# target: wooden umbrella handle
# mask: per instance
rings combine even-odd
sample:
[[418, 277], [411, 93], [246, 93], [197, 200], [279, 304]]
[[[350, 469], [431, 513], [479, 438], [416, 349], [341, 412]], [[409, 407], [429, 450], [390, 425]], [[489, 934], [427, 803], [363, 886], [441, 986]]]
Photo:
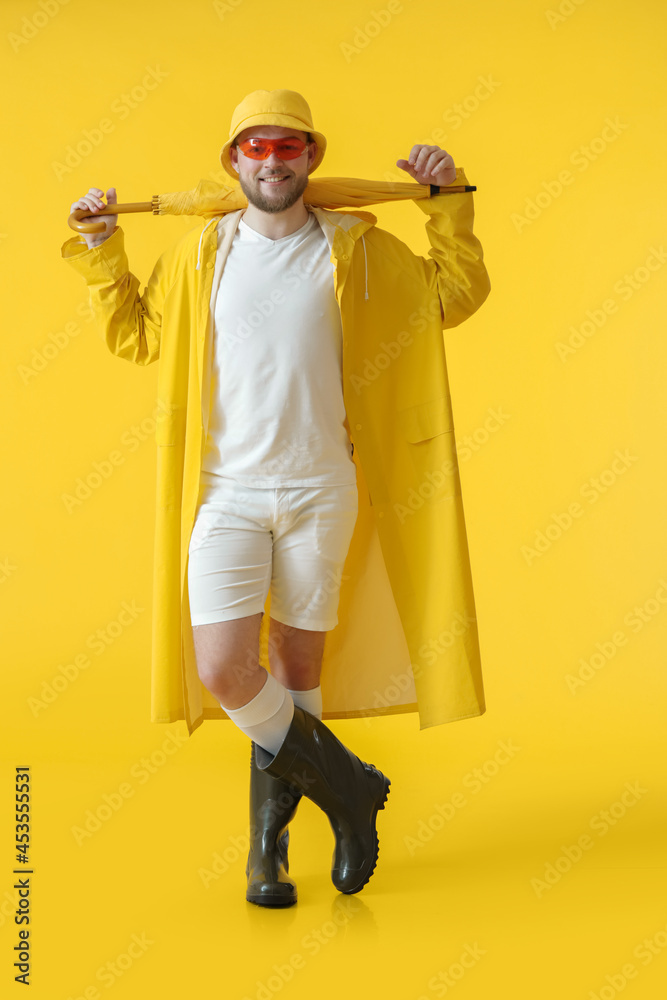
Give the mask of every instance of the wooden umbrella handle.
[[98, 210], [91, 216], [90, 209], [78, 209], [71, 213], [68, 220], [69, 227], [80, 233], [90, 234], [104, 232], [106, 227], [103, 222], [94, 221], [97, 217], [105, 215], [114, 215], [124, 213], [152, 212], [158, 215], [158, 197], [156, 194], [150, 202], [141, 202], [118, 204], [108, 204]]

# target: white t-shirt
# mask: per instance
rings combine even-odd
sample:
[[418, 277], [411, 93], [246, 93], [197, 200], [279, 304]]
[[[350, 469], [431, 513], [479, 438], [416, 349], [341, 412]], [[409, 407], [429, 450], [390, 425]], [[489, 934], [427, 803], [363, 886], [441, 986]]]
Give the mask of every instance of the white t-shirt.
[[342, 386], [342, 336], [340, 312], [334, 293], [333, 270], [328, 241], [312, 211], [306, 223], [297, 231], [276, 241], [260, 234], [240, 219], [219, 282], [214, 277], [211, 307], [215, 317], [210, 376], [210, 412], [207, 438], [202, 467], [202, 482], [213, 487], [219, 477], [231, 478], [245, 485], [262, 487], [354, 484], [357, 480], [350, 439], [344, 424], [346, 414]]

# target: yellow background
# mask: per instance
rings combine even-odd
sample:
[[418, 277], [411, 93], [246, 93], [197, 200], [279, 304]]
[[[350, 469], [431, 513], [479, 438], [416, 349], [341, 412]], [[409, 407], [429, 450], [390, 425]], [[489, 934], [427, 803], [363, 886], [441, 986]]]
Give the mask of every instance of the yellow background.
[[[665, 752], [667, 575], [664, 302], [665, 197], [665, 12], [660, 0], [587, 0], [490, 2], [275, 3], [262, 0], [175, 3], [7, 0], [1, 5], [3, 137], [0, 257], [3, 275], [2, 758], [0, 813], [0, 975], [3, 997], [22, 993], [13, 980], [14, 767], [27, 764], [32, 771], [32, 994], [33, 998], [265, 997], [527, 998], [662, 997], [667, 979]], [[408, 180], [394, 165], [416, 143], [436, 143], [449, 151], [476, 187], [476, 226], [491, 279], [492, 294], [474, 318], [445, 334], [459, 446], [470, 435], [476, 447], [460, 459], [487, 696], [485, 716], [419, 733], [416, 714], [331, 723], [336, 735], [392, 778], [392, 793], [379, 819], [380, 859], [372, 880], [357, 897], [338, 896], [328, 877], [334, 840], [325, 815], [304, 798], [291, 828], [290, 869], [300, 892], [296, 907], [269, 912], [244, 901], [249, 743], [231, 724], [207, 722], [187, 741], [184, 726], [149, 723], [150, 616], [155, 455], [151, 423], [157, 374], [111, 357], [89, 324], [85, 284], [59, 259], [71, 203], [93, 186], [116, 186], [122, 203], [221, 177], [218, 156], [234, 105], [258, 86], [303, 92], [330, 145], [318, 175]], [[160, 252], [197, 220], [139, 215], [122, 218], [131, 270], [145, 283]], [[372, 208], [380, 224], [426, 256], [424, 216], [409, 202]], [[71, 513], [62, 498], [117, 448], [124, 461]], [[105, 118], [113, 125], [76, 165], [62, 169], [65, 158]], [[89, 660], [43, 709], [34, 705], [81, 653]], [[124, 601], [141, 610], [127, 627], [113, 628]], [[76, 833], [96, 810], [105, 818], [85, 840]], [[559, 357], [574, 328], [581, 332], [576, 350]], [[89, 636], [119, 633], [96, 653]], [[484, 430], [491, 410], [506, 414], [501, 425]], [[571, 679], [593, 658], [586, 680], [574, 688]], [[136, 91], [151, 68], [154, 89]], [[540, 531], [548, 542], [531, 557]]]

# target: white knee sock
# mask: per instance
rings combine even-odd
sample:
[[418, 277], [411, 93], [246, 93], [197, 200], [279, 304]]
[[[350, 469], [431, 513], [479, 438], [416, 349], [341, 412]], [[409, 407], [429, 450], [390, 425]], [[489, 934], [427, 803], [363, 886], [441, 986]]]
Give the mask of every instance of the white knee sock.
[[300, 691], [287, 689], [293, 700], [293, 703], [306, 710], [321, 720], [322, 716], [322, 700], [321, 685], [316, 686], [318, 687], [308, 690]]
[[244, 705], [235, 709], [228, 708], [221, 704], [223, 708], [233, 722], [255, 742], [274, 755], [276, 755], [282, 744], [292, 721], [294, 710], [294, 703], [288, 690], [275, 678], [266, 671], [266, 682], [257, 695]]

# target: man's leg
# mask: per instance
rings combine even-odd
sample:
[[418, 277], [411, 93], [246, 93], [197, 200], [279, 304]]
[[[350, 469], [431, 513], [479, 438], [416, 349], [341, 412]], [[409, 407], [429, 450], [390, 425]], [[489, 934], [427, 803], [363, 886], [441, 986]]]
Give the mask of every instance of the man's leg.
[[[282, 684], [258, 665], [259, 634], [262, 612], [244, 618], [193, 627], [198, 672], [202, 682], [221, 703], [231, 718], [251, 737], [250, 804], [250, 846], [246, 868], [247, 886], [245, 899], [258, 905], [279, 907], [293, 905], [297, 899], [296, 885], [288, 874], [288, 823], [294, 817], [302, 792], [260, 770], [256, 766], [256, 737], [266, 742], [266, 723], [253, 729], [244, 724], [244, 716], [258, 700], [261, 708], [267, 684], [282, 690], [283, 703], [274, 719], [282, 720], [285, 731], [291, 720], [293, 710]], [[267, 700], [262, 711], [254, 716], [261, 719], [271, 707]], [[280, 729], [276, 734], [280, 743], [284, 734]]]
[[276, 753], [288, 729], [293, 715], [293, 702], [287, 689], [258, 663], [259, 635], [262, 612], [240, 618], [193, 627], [193, 634], [198, 674], [203, 684], [215, 696], [232, 721], [252, 739], [271, 752]]
[[321, 719], [322, 715], [322, 699], [320, 683], [321, 668], [326, 632], [301, 629], [287, 625], [270, 617], [268, 645], [271, 673], [288, 689], [295, 704]]
[[[209, 642], [198, 636], [194, 641], [201, 681], [216, 694], [231, 719], [253, 739], [254, 766], [266, 775], [302, 791], [327, 814], [336, 838], [331, 880], [340, 892], [359, 892], [374, 872], [378, 854], [376, 815], [384, 806], [391, 781], [373, 766], [360, 760], [311, 712], [296, 705], [282, 683], [258, 665], [258, 642], [261, 613], [256, 613], [256, 626], [222, 624], [223, 631]], [[272, 593], [272, 608], [283, 617], [307, 621], [316, 629], [294, 631], [294, 641], [302, 653], [295, 673], [285, 652], [282, 656], [290, 683], [308, 683], [318, 679], [324, 636], [318, 637], [321, 647], [314, 660], [311, 647], [315, 637], [297, 637], [300, 631], [322, 631], [335, 626], [336, 618], [322, 609], [323, 595], [338, 593], [319, 561], [314, 572], [304, 574], [300, 566], [290, 568], [289, 545], [276, 545], [280, 534], [273, 525], [273, 573], [271, 581], [278, 589]], [[330, 553], [334, 566], [344, 560], [356, 516], [356, 489], [343, 486], [324, 498], [321, 522], [315, 527], [329, 537], [336, 524], [343, 529], [338, 539], [339, 553]], [[272, 724], [264, 697], [271, 681], [288, 701], [293, 717], [280, 736], [274, 731], [275, 749], [253, 736], [253, 724], [265, 720]], [[252, 648], [238, 638], [245, 633], [228, 632], [232, 629], [251, 628]], [[249, 725], [239, 725], [238, 716], [254, 716], [245, 720]], [[306, 493], [304, 514], [308, 520], [310, 510]], [[300, 514], [299, 498], [295, 496], [297, 522]], [[217, 572], [215, 559], [207, 575]], [[340, 513], [345, 510], [345, 523], [340, 526]], [[262, 671], [267, 677], [262, 687]], [[310, 654], [304, 654], [304, 642]]]
[[265, 682], [265, 670], [259, 666], [258, 655], [260, 627], [262, 612], [245, 617], [193, 627], [193, 634], [198, 674], [203, 684], [218, 701], [231, 708], [237, 708], [245, 704], [258, 694]]
[[[297, 901], [296, 885], [288, 875], [288, 826], [303, 792], [257, 768], [256, 751], [259, 746], [277, 751], [291, 723], [294, 703], [284, 685], [258, 664], [258, 652], [262, 610], [271, 578], [274, 490], [245, 489], [230, 481], [221, 481], [211, 501], [202, 505], [191, 539], [189, 569], [190, 604], [194, 622], [193, 633], [198, 675], [235, 724], [250, 738], [250, 844], [246, 874], [248, 882], [246, 896], [250, 902], [268, 906], [287, 906]], [[205, 623], [219, 616], [224, 620]], [[236, 617], [227, 618], [233, 608]]]

